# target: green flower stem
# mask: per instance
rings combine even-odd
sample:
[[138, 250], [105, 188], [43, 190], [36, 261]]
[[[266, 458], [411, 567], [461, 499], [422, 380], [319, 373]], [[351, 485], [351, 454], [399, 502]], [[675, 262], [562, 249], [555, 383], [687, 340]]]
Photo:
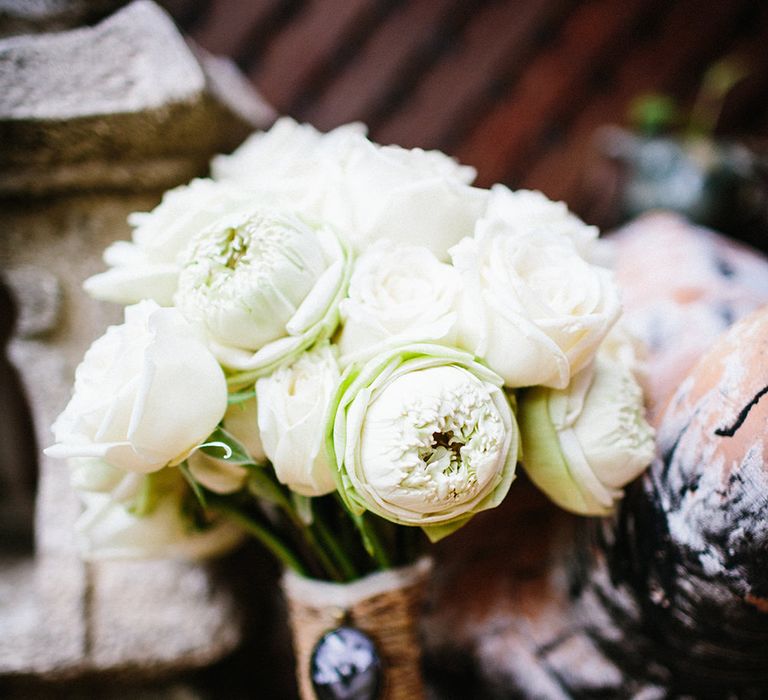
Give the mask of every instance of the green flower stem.
[[[392, 567], [392, 562], [388, 552], [381, 539], [373, 523], [364, 523], [364, 524], [368, 531], [368, 538], [373, 548], [373, 554], [374, 558], [381, 569], [388, 569]], [[363, 521], [361, 518], [361, 524]]]
[[335, 563], [319, 541], [312, 527], [304, 524], [299, 521], [294, 523], [300, 531], [303, 537], [312, 552], [318, 559], [330, 578], [341, 583], [345, 580], [346, 574]]
[[306, 544], [311, 552], [319, 561], [329, 578], [340, 582], [345, 580], [345, 574], [332, 559], [319, 541], [311, 526], [303, 522], [291, 500], [285, 492], [285, 488], [275, 480], [278, 487], [283, 497], [278, 504], [288, 518], [291, 524]]
[[370, 518], [366, 519], [367, 512], [359, 516], [353, 516], [354, 521], [363, 539], [364, 544], [380, 570], [392, 568], [392, 562], [386, 547], [377, 530], [375, 522], [371, 522]]
[[305, 566], [282, 540], [255, 520], [234, 506], [226, 499], [208, 497], [208, 504], [211, 508], [234, 522], [255, 538], [274, 555], [288, 568], [303, 576], [308, 576], [308, 572]]
[[354, 524], [361, 539], [366, 552], [373, 558], [377, 565], [378, 569], [384, 569], [391, 568], [391, 564], [390, 559], [380, 538], [373, 527], [365, 519], [365, 513], [358, 515], [352, 512], [349, 508], [345, 500], [337, 490], [334, 494], [343, 512], [346, 512]]
[[330, 530], [322, 517], [315, 510], [314, 517], [314, 525], [320, 538], [331, 553], [338, 565], [343, 576], [342, 580], [349, 581], [359, 577], [359, 574], [349, 557]]

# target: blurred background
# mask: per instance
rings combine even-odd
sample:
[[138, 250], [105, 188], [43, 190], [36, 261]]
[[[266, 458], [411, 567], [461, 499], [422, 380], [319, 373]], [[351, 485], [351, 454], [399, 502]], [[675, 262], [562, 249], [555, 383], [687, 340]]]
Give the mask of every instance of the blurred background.
[[634, 130], [685, 129], [685, 117], [701, 97], [707, 71], [725, 57], [737, 66], [738, 78], [712, 112], [722, 109], [713, 126], [715, 134], [757, 142], [768, 135], [768, 6], [759, 0], [623, 0], [253, 0], [166, 0], [162, 3], [189, 36], [210, 51], [231, 56], [275, 110], [325, 130], [356, 119], [368, 123], [374, 141], [443, 150], [478, 169], [480, 186], [503, 182], [514, 188], [540, 189], [552, 199], [563, 200], [590, 222], [609, 226], [618, 219], [610, 200], [616, 183], [599, 163], [608, 146], [599, 147], [596, 130], [604, 124], [630, 125], [628, 111], [637, 98], [652, 92], [671, 96], [678, 106], [676, 115], [634, 115]]

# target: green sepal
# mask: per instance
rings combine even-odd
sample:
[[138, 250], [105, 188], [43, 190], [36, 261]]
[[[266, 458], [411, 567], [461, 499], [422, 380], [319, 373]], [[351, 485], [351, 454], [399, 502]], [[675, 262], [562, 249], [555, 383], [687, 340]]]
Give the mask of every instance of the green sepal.
[[225, 461], [231, 464], [242, 465], [253, 464], [254, 460], [249, 454], [246, 448], [230, 433], [226, 431], [223, 427], [219, 426], [199, 449], [204, 453], [211, 457]]
[[130, 513], [136, 517], [145, 517], [151, 514], [156, 507], [159, 500], [162, 487], [158, 482], [158, 472], [154, 472], [146, 475], [142, 481], [140, 490], [136, 497], [127, 509]]
[[422, 526], [421, 529], [427, 536], [431, 543], [435, 543], [447, 536], [452, 534], [465, 525], [472, 519], [472, 515], [468, 517], [460, 518], [450, 522], [437, 525], [426, 526]]
[[232, 392], [228, 396], [228, 404], [232, 405], [246, 402], [256, 397], [256, 392], [254, 388], [249, 390]]
[[558, 436], [549, 412], [549, 389], [538, 387], [525, 391], [521, 396], [518, 417], [521, 439], [525, 456], [523, 466], [530, 480], [555, 503], [566, 510], [577, 514], [594, 513], [594, 504], [586, 500], [581, 489], [573, 476], [561, 449]]

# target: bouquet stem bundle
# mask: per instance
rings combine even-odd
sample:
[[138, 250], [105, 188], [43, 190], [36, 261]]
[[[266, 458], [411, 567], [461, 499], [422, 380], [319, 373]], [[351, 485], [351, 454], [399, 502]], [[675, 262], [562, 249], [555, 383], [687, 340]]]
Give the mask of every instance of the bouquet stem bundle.
[[253, 469], [258, 469], [261, 486], [269, 478], [273, 494], [285, 492], [279, 500], [280, 508], [269, 510], [269, 515], [251, 498], [236, 499], [206, 492], [203, 496], [205, 508], [230, 520], [256, 539], [281, 562], [284, 567], [300, 576], [341, 583], [355, 580], [375, 571], [410, 564], [423, 552], [424, 538], [417, 529], [400, 527], [370, 514], [357, 517], [348, 512], [338, 497], [333, 495], [311, 499], [303, 499], [300, 512], [288, 494], [288, 490], [277, 481], [270, 467], [254, 465]]
[[430, 559], [421, 559], [415, 564], [369, 575], [351, 584], [341, 585], [306, 579], [291, 573], [284, 574], [282, 585], [288, 605], [297, 662], [297, 676], [303, 700], [315, 699], [309, 672], [312, 653], [318, 641], [328, 630], [343, 624], [353, 625], [371, 637], [377, 648], [385, 672], [381, 700], [418, 700], [424, 697], [425, 692], [420, 670], [421, 656], [418, 628], [418, 617], [431, 567]]

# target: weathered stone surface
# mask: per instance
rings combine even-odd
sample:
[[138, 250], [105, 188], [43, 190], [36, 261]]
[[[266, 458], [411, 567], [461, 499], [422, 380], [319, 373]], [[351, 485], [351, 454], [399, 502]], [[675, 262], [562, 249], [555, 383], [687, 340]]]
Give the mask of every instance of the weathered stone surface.
[[0, 40], [0, 189], [0, 194], [39, 193], [88, 189], [154, 189], [168, 187], [202, 172], [213, 153], [233, 148], [254, 128], [266, 124], [272, 112], [223, 59], [212, 59], [199, 52], [199, 60], [162, 9], [148, 0], [137, 0], [96, 25], [53, 34], [16, 36]]
[[0, 37], [23, 34], [61, 31], [96, 21], [124, 4], [128, 0], [0, 0]]
[[8, 287], [13, 290], [13, 295], [17, 301], [16, 307], [18, 314], [15, 323], [15, 334], [21, 338], [30, 338], [42, 335], [53, 330], [58, 322], [62, 299], [61, 287], [56, 277], [44, 268], [31, 266], [0, 271], [0, 275]]
[[[69, 484], [65, 464], [41, 455], [36, 517], [37, 559], [13, 559], [0, 575], [0, 675], [32, 674], [68, 676], [88, 671], [140, 669], [144, 673], [205, 664], [231, 649], [239, 639], [232, 599], [200, 566], [171, 561], [90, 563], [81, 562], [75, 543], [73, 525], [81, 507]], [[5, 204], [4, 232], [0, 242], [0, 264], [11, 279], [26, 279], [21, 289], [28, 287], [28, 276], [38, 265], [45, 264], [44, 280], [57, 279], [63, 299], [56, 327], [43, 335], [16, 336], [9, 345], [9, 355], [27, 388], [39, 447], [51, 443], [50, 425], [68, 400], [74, 370], [90, 342], [121, 317], [120, 308], [91, 301], [81, 290], [82, 279], [101, 268], [97, 253], [110, 241], [130, 234], [125, 219], [129, 211], [152, 208], [158, 194], [138, 196], [116, 195], [70, 197], [48, 202]], [[21, 297], [21, 317], [27, 314]]]
[[[74, 371], [89, 344], [123, 316], [120, 307], [93, 302], [82, 292], [82, 280], [102, 269], [101, 253], [110, 242], [131, 236], [125, 217], [132, 211], [152, 209], [164, 190], [205, 172], [210, 155], [234, 146], [256, 126], [265, 126], [273, 115], [230, 64], [187, 45], [163, 10], [147, 0], [139, 0], [97, 24], [52, 34], [17, 36], [0, 40], [0, 177], [3, 217], [0, 247], [1, 279], [16, 301], [15, 328], [6, 352], [16, 374], [4, 367], [2, 392], [19, 393], [10, 380], [17, 374], [28, 399], [35, 435], [20, 427], [0, 452], [7, 465], [9, 452], [21, 455], [51, 443], [50, 425], [69, 399]], [[108, 671], [130, 674], [131, 679], [210, 663], [232, 649], [239, 639], [239, 626], [230, 589], [205, 566], [174, 561], [85, 563], [79, 557], [72, 527], [81, 510], [64, 464], [40, 454], [35, 523], [35, 557], [0, 551], [0, 681], [24, 682], [34, 677], [52, 680]], [[0, 22], [11, 15], [34, 23], [39, 12], [43, 28], [66, 28], [71, 22], [96, 19], [110, 3], [97, 1], [86, 13], [84, 2], [16, 2], [0, 0]], [[3, 473], [3, 481], [30, 477]]]
[[643, 216], [607, 237], [614, 250], [616, 272], [626, 310], [625, 321], [630, 330], [646, 344], [653, 370], [645, 375], [644, 387], [651, 418], [660, 412], [671, 394], [707, 348], [734, 322], [768, 302], [768, 258], [763, 254], [705, 228], [693, 225], [678, 215], [668, 212], [656, 212]]

